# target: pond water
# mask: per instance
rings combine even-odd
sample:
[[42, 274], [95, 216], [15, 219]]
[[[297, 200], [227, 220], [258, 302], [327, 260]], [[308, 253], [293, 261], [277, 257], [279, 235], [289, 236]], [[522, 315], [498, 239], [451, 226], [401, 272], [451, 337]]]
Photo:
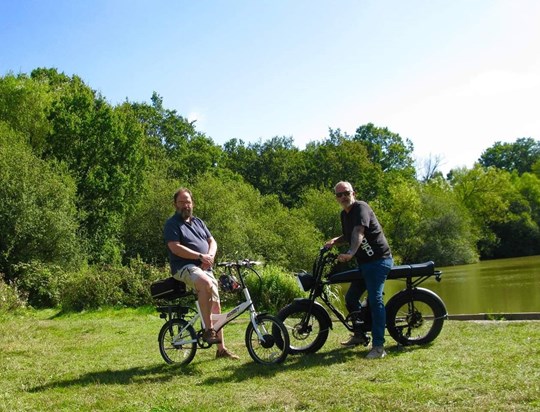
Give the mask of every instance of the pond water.
[[[540, 312], [540, 255], [527, 257], [484, 261], [475, 264], [436, 268], [443, 272], [440, 283], [433, 279], [427, 280], [419, 286], [432, 290], [440, 296], [445, 303], [449, 314], [506, 313], [531, 312]], [[397, 280], [391, 280], [386, 282], [385, 291], [385, 298], [389, 299], [393, 294], [404, 287], [404, 282]]]

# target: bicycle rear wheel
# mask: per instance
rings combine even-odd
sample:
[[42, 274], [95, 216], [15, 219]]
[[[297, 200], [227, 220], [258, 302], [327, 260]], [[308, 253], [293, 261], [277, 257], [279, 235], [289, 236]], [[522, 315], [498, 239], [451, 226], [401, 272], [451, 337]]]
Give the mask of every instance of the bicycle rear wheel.
[[158, 340], [160, 352], [164, 360], [169, 364], [186, 365], [192, 361], [196, 353], [197, 347], [197, 338], [196, 333], [192, 326], [185, 320], [175, 318], [166, 322], [161, 329], [158, 336]]
[[[281, 363], [285, 360], [288, 354], [289, 342], [288, 332], [282, 322], [276, 317], [264, 314], [257, 316], [255, 328], [252, 321], [249, 323], [246, 330], [245, 339], [246, 346], [250, 355], [255, 362], [265, 365]], [[258, 337], [262, 335], [262, 340]]]
[[422, 345], [432, 342], [440, 333], [447, 315], [446, 308], [440, 299], [433, 294], [419, 289], [409, 292], [400, 293], [391, 298], [386, 307], [387, 321], [387, 330], [395, 341], [404, 345]]

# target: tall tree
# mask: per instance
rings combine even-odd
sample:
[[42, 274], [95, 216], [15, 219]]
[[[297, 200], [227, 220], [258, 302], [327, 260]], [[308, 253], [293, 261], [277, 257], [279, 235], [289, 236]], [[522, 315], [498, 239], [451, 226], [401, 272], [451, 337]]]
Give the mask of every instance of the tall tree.
[[[492, 258], [529, 255], [533, 249], [538, 250], [538, 225], [533, 221], [531, 205], [513, 182], [512, 175], [507, 171], [493, 167], [484, 168], [477, 164], [472, 170], [462, 169], [453, 171], [451, 183], [458, 198], [469, 210], [474, 220], [475, 225], [480, 232], [478, 247], [482, 258]], [[531, 250], [530, 245], [536, 246]]]
[[50, 131], [51, 126], [48, 117], [52, 100], [48, 84], [36, 81], [32, 79], [25, 74], [20, 74], [16, 76], [10, 74], [0, 78], [0, 120], [4, 121], [15, 131], [19, 132], [30, 145], [37, 155], [40, 156], [44, 148], [46, 138]]
[[219, 164], [221, 156], [221, 148], [215, 145], [212, 140], [196, 130], [194, 122], [190, 122], [173, 110], [166, 109], [163, 105], [163, 99], [155, 91], [151, 98], [151, 104], [143, 103], [132, 103], [132, 107], [137, 116], [146, 136], [146, 151], [150, 161], [150, 167], [158, 168], [170, 178], [192, 180], [197, 175], [205, 172]]
[[414, 147], [412, 142], [408, 139], [403, 139], [399, 134], [391, 132], [386, 128], [375, 127], [371, 122], [366, 125], [360, 126], [356, 131], [353, 140], [363, 143], [366, 147], [370, 158], [373, 163], [379, 164], [383, 172], [398, 172], [407, 178], [414, 178], [415, 174], [414, 161], [412, 155]]
[[479, 163], [485, 167], [493, 166], [510, 172], [517, 171], [520, 175], [524, 173], [533, 171], [533, 166], [540, 161], [540, 141], [536, 141], [531, 138], [519, 138], [513, 143], [505, 143], [497, 142], [492, 146], [483, 152], [479, 159]]
[[370, 161], [365, 145], [360, 142], [352, 140], [339, 130], [330, 130], [329, 138], [321, 142], [312, 142], [307, 145], [305, 150], [306, 162], [308, 173], [307, 181], [311, 187], [331, 189], [338, 182], [344, 180], [351, 182], [358, 196], [366, 200], [371, 200], [379, 196], [384, 187], [384, 175], [381, 166]]
[[47, 82], [53, 95], [49, 119], [51, 123], [51, 130], [47, 137], [44, 153], [45, 158], [59, 160], [67, 165], [77, 184], [77, 205], [80, 213], [82, 230], [89, 239], [91, 259], [99, 261], [111, 261], [119, 259], [122, 246], [119, 241], [120, 231], [126, 214], [132, 207], [140, 189], [144, 158], [142, 150], [143, 133], [129, 106], [123, 105], [116, 108], [111, 107], [104, 98], [89, 87], [77, 76], [69, 77], [50, 69], [38, 69], [32, 72], [32, 78], [41, 83]]
[[14, 131], [4, 122], [0, 122], [0, 272], [11, 278], [14, 265], [21, 263], [28, 263], [34, 260], [62, 265], [65, 267], [74, 266], [81, 263], [80, 241], [77, 237], [78, 226], [76, 217], [77, 213], [75, 205], [75, 184], [65, 169], [53, 162], [46, 162], [40, 159], [33, 153], [24, 136]]

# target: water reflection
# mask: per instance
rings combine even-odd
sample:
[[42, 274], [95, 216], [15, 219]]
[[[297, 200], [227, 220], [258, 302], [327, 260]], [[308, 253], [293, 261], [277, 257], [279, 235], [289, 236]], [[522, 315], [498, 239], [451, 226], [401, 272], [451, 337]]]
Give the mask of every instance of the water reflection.
[[[439, 295], [445, 303], [449, 314], [540, 312], [540, 256], [485, 261], [475, 264], [438, 268], [444, 272], [440, 283], [430, 279], [420, 285], [433, 291]], [[385, 289], [385, 295], [387, 300], [396, 292], [404, 287], [404, 283], [400, 281], [387, 281]]]

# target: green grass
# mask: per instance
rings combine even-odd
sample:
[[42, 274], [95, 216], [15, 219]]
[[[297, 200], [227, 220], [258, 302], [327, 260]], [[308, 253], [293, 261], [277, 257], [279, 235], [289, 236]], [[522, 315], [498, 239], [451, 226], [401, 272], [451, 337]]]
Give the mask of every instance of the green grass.
[[262, 366], [253, 362], [244, 345], [246, 314], [226, 328], [227, 345], [242, 357], [240, 361], [214, 360], [215, 349], [199, 350], [191, 365], [182, 368], [166, 365], [161, 358], [157, 344], [157, 334], [163, 322], [151, 308], [136, 310], [111, 310], [65, 315], [49, 310], [0, 316], [0, 411], [211, 411], [268, 410], [313, 411], [540, 411], [540, 322], [446, 322], [441, 334], [430, 346], [398, 348], [391, 338], [387, 337], [388, 357], [370, 362], [364, 358], [367, 348], [342, 349], [338, 342], [348, 335], [343, 327], [336, 325], [325, 346], [315, 355], [289, 356], [283, 365]]

